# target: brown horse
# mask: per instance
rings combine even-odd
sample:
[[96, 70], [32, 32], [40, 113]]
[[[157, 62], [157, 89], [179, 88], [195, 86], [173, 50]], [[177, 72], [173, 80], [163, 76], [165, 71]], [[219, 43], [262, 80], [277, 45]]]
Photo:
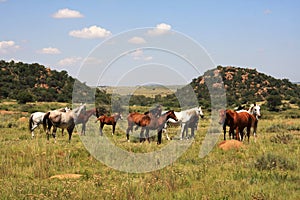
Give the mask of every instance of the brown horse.
[[[175, 120], [175, 121], [179, 121], [178, 120], [173, 110], [171, 110], [167, 112], [158, 117], [156, 117], [153, 113], [149, 112], [146, 112], [146, 114], [136, 113], [138, 112], [130, 113], [127, 118], [128, 122], [128, 127], [126, 131], [127, 140], [129, 141], [129, 132], [133, 130], [133, 126], [136, 125], [141, 126], [142, 128], [140, 135], [140, 142], [142, 142], [146, 139], [150, 142], [149, 135], [149, 130], [157, 130], [158, 132], [158, 137], [157, 144], [161, 144], [162, 132], [162, 130], [167, 120], [171, 118]], [[146, 130], [146, 134], [145, 138], [143, 137], [144, 133], [144, 130]]]
[[249, 143], [250, 133], [251, 127], [254, 127], [254, 131], [256, 132], [256, 128], [257, 120], [254, 115], [247, 113], [249, 112], [238, 112], [231, 110], [221, 110], [219, 114], [220, 118], [219, 124], [223, 124], [224, 136], [224, 140], [226, 140], [226, 126], [230, 126], [229, 132], [229, 136], [234, 135], [234, 130], [236, 130], [236, 139], [240, 139], [242, 142], [244, 136], [243, 132], [244, 128], [247, 128], [247, 133], [248, 141]]
[[100, 123], [100, 126], [99, 131], [100, 129], [100, 134], [102, 137], [103, 133], [102, 131], [105, 124], [108, 125], [112, 125], [113, 130], [112, 131], [112, 135], [114, 135], [115, 131], [115, 127], [118, 120], [121, 119], [121, 120], [123, 119], [121, 113], [116, 113], [111, 116], [109, 116], [103, 115], [97, 118], [96, 123], [99, 119]]
[[85, 135], [86, 128], [86, 124], [91, 116], [94, 115], [96, 115], [96, 108], [92, 108], [94, 109], [87, 110], [85, 113], [81, 113], [78, 117], [76, 122], [76, 126], [78, 124], [82, 124], [82, 128], [81, 135]]

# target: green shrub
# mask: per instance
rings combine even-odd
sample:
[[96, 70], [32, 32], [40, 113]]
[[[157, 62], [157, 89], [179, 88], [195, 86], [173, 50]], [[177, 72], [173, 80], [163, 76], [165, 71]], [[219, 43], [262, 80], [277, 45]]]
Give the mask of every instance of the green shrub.
[[271, 137], [270, 140], [271, 142], [278, 143], [288, 144], [293, 138], [293, 136], [289, 134], [284, 134], [285, 133], [281, 134], [276, 134], [276, 135]]
[[276, 169], [287, 170], [293, 170], [296, 168], [296, 164], [295, 163], [288, 160], [284, 157], [278, 156], [280, 155], [266, 154], [268, 155], [263, 155], [257, 159], [257, 160], [255, 163], [255, 167], [259, 170], [272, 170]]

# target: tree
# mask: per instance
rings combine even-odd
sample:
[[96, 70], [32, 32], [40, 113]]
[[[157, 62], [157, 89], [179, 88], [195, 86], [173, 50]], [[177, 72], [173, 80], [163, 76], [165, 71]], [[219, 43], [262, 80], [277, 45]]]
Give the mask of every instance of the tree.
[[267, 106], [270, 111], [277, 111], [280, 109], [278, 108], [281, 104], [282, 105], [281, 99], [282, 101], [282, 99], [280, 95], [269, 95], [271, 96], [267, 97]]
[[27, 91], [21, 91], [17, 96], [17, 100], [19, 104], [27, 104], [25, 103], [30, 102], [34, 101], [34, 99], [32, 95], [33, 94], [31, 94]]

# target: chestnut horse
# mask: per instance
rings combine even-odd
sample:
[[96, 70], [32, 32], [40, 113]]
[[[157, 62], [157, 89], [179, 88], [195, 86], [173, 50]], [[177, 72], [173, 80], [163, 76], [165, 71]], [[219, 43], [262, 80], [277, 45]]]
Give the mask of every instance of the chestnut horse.
[[96, 123], [99, 119], [100, 123], [100, 126], [99, 131], [100, 129], [100, 134], [102, 137], [103, 133], [102, 131], [105, 124], [110, 125], [112, 125], [113, 129], [112, 131], [112, 135], [114, 135], [115, 131], [115, 127], [118, 120], [121, 119], [121, 120], [123, 119], [121, 113], [116, 113], [111, 116], [109, 116], [103, 115], [97, 118]]
[[81, 135], [85, 135], [86, 128], [86, 124], [91, 116], [94, 115], [96, 115], [96, 108], [95, 108], [88, 110], [84, 113], [82, 113], [79, 115], [75, 124], [77, 125], [78, 124], [82, 124], [82, 128]]
[[236, 130], [236, 139], [240, 139], [242, 142], [244, 136], [243, 132], [244, 128], [247, 128], [247, 133], [248, 141], [249, 143], [250, 133], [251, 127], [255, 127], [253, 128], [256, 129], [255, 123], [257, 123], [257, 119], [253, 115], [248, 113], [249, 112], [238, 112], [231, 110], [221, 110], [219, 113], [220, 119], [219, 124], [223, 124], [224, 136], [224, 140], [226, 140], [226, 126], [230, 126], [229, 132], [229, 136], [234, 135], [234, 130]]
[[[128, 122], [128, 127], [126, 131], [127, 140], [129, 141], [129, 132], [133, 130], [133, 126], [136, 125], [141, 126], [142, 128], [140, 135], [140, 142], [142, 142], [146, 139], [150, 142], [149, 135], [149, 130], [156, 130], [158, 131], [158, 135], [157, 144], [161, 144], [162, 132], [162, 130], [167, 120], [171, 118], [175, 120], [175, 121], [179, 121], [178, 120], [173, 110], [171, 110], [167, 112], [158, 117], [156, 117], [153, 113], [149, 112], [146, 112], [146, 114], [136, 113], [138, 112], [130, 113], [127, 118]], [[146, 130], [146, 134], [145, 139], [143, 136], [144, 130]]]

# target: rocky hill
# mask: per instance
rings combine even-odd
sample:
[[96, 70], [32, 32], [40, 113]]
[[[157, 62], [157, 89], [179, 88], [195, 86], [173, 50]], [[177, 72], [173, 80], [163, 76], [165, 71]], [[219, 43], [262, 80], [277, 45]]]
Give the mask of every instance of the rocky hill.
[[[190, 84], [198, 96], [199, 101], [205, 101], [210, 98], [208, 90], [205, 83], [215, 78], [218, 73], [223, 81], [226, 92], [226, 96], [228, 105], [238, 105], [253, 102], [265, 101], [269, 98], [273, 96], [280, 97], [281, 100], [287, 100], [291, 102], [296, 103], [300, 102], [300, 86], [296, 84], [291, 83], [288, 79], [277, 79], [268, 75], [259, 72], [255, 69], [243, 68], [229, 66], [227, 67], [218, 66], [216, 69], [210, 70], [204, 73], [204, 75], [192, 80]], [[217, 81], [213, 87], [217, 87], [221, 80]]]
[[[32, 64], [28, 64], [20, 62], [6, 62], [2, 60], [0, 63], [0, 95], [1, 99], [17, 99], [19, 102], [24, 103], [28, 101], [46, 101], [71, 102], [72, 96], [73, 86], [75, 79], [68, 75], [66, 71], [59, 72], [55, 70], [50, 70], [50, 69], [36, 63]], [[88, 87], [83, 84], [82, 83], [82, 87]]]

